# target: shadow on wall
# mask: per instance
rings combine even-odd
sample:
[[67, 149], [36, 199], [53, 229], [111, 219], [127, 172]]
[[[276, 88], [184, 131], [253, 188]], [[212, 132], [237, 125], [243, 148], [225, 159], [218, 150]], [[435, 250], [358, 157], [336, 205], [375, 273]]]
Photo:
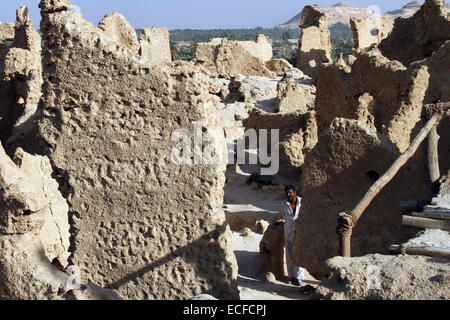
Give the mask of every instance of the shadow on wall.
[[[211, 252], [213, 244], [211, 242], [212, 239], [219, 239], [227, 230], [227, 224], [225, 223], [218, 227], [213, 231], [186, 246], [180, 248], [147, 266], [138, 270], [107, 286], [109, 288], [117, 290], [122, 286], [138, 279], [145, 274], [153, 271], [159, 267], [168, 263], [178, 258], [181, 258], [195, 266], [197, 276], [200, 278], [205, 274], [211, 273], [211, 266], [203, 262], [202, 257], [198, 255], [198, 252]], [[239, 292], [237, 286], [237, 279], [217, 278], [212, 281], [209, 279], [207, 284], [211, 289], [206, 292], [202, 292], [197, 294], [208, 294], [222, 299], [231, 300], [239, 299]], [[214, 244], [217, 246], [215, 256], [220, 258], [217, 261], [217, 273], [224, 273], [219, 270], [224, 268], [218, 265], [225, 262], [227, 258], [223, 249], [218, 246], [217, 242]]]
[[[4, 76], [4, 71], [2, 66], [0, 66], [0, 95], [2, 98], [0, 102], [0, 139], [5, 147], [7, 138], [11, 135], [12, 129], [15, 123], [19, 116], [18, 112], [15, 107], [15, 86], [14, 81], [3, 80]], [[6, 47], [0, 43], [0, 61], [4, 61], [6, 55], [8, 51]]]

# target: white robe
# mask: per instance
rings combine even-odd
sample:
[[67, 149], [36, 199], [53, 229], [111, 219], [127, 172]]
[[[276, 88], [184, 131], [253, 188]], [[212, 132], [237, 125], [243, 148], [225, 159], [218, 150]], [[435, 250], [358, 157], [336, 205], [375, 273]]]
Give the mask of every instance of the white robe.
[[292, 260], [292, 254], [293, 246], [295, 235], [295, 224], [298, 219], [300, 214], [301, 204], [301, 198], [297, 196], [297, 203], [295, 215], [290, 205], [289, 200], [284, 200], [281, 205], [281, 209], [285, 223], [284, 229], [285, 237], [286, 257], [286, 261], [289, 277], [290, 279], [295, 278], [299, 280], [299, 281], [303, 281], [305, 277], [305, 269], [295, 266]]

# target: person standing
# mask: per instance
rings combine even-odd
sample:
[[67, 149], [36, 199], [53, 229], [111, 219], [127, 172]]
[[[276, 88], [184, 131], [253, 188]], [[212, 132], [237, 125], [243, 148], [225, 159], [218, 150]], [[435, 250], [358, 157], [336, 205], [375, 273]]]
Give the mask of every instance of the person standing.
[[293, 184], [285, 187], [285, 190], [287, 199], [283, 201], [281, 205], [281, 209], [285, 222], [284, 231], [285, 235], [286, 261], [290, 283], [297, 286], [301, 286], [305, 276], [305, 269], [295, 266], [292, 260], [292, 254], [293, 246], [295, 235], [295, 224], [298, 219], [300, 214], [301, 204], [301, 197], [298, 197], [296, 188]]

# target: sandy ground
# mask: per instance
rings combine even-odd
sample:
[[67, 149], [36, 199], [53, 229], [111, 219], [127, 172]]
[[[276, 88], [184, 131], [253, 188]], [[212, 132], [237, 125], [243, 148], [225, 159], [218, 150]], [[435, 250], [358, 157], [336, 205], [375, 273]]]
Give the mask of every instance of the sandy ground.
[[[261, 168], [257, 165], [245, 165], [229, 165], [226, 174], [227, 180], [224, 191], [224, 209], [228, 218], [238, 215], [248, 222], [255, 232], [255, 222], [262, 219], [270, 223], [280, 211], [280, 205], [284, 197], [284, 185], [299, 182], [294, 179], [288, 179], [278, 176], [273, 177], [272, 185], [268, 186], [247, 183], [252, 174], [259, 174]], [[241, 300], [310, 300], [312, 295], [302, 292], [301, 288], [281, 282], [271, 283], [261, 279], [261, 268], [259, 246], [263, 236], [253, 232], [246, 238], [241, 232], [233, 232], [233, 245], [239, 268], [238, 280]], [[225, 128], [229, 148], [233, 146], [236, 140], [243, 137], [244, 131], [242, 120], [248, 117], [251, 106], [247, 103], [238, 102], [225, 105], [219, 111]], [[256, 102], [254, 106], [267, 112], [273, 112], [276, 100], [276, 86], [278, 81], [260, 78], [253, 79], [243, 82], [242, 89], [248, 97]], [[315, 286], [319, 283], [308, 274], [304, 284]], [[255, 153], [257, 150], [247, 150], [248, 153]]]
[[[239, 285], [240, 296], [242, 300], [311, 300], [311, 295], [306, 292], [301, 292], [301, 288], [281, 282], [269, 283], [260, 279], [260, 273], [259, 244], [263, 236], [252, 232], [249, 237], [244, 237], [241, 233], [233, 232], [233, 244], [239, 267], [238, 285]], [[305, 283], [314, 286], [319, 283], [308, 274]]]
[[[269, 283], [261, 279], [261, 267], [259, 249], [259, 245], [263, 236], [252, 231], [249, 236], [245, 237], [242, 232], [233, 232], [233, 246], [239, 268], [238, 282], [239, 284], [240, 296], [242, 300], [310, 300], [312, 295], [302, 292], [300, 288], [281, 282]], [[277, 176], [275, 180], [279, 185], [268, 188], [252, 186], [246, 183], [250, 176], [250, 172], [255, 169], [250, 166], [229, 166], [227, 174], [227, 183], [225, 189], [225, 210], [228, 215], [252, 216], [253, 215], [269, 222], [273, 220], [279, 212], [281, 201], [284, 197], [283, 189], [284, 183], [289, 182]], [[305, 284], [315, 286], [319, 283], [307, 273]], [[247, 217], [246, 220], [252, 220]]]

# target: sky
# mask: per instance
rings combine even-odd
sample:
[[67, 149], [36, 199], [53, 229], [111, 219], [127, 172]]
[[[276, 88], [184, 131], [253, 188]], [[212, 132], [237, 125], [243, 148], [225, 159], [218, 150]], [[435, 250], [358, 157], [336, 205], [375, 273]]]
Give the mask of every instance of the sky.
[[[221, 0], [94, 0], [70, 0], [72, 4], [78, 6], [85, 19], [96, 25], [107, 13], [121, 12], [135, 28], [143, 28], [155, 26], [165, 26], [171, 29], [213, 29], [252, 28], [259, 27], [272, 28], [287, 21], [300, 12], [304, 6], [309, 4], [330, 5], [334, 4], [340, 0]], [[39, 0], [1, 0], [0, 9], [0, 22], [15, 21], [15, 9], [23, 4], [29, 8], [31, 18], [38, 29], [40, 18], [40, 13], [38, 7]], [[403, 7], [410, 0], [348, 0], [344, 2], [360, 7], [379, 6], [382, 13]]]

